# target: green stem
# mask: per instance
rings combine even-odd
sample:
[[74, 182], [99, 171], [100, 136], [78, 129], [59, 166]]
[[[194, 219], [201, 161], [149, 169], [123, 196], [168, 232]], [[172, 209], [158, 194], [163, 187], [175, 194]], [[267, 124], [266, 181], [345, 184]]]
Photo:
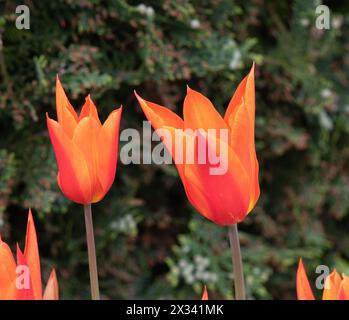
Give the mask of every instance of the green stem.
[[232, 257], [233, 271], [234, 276], [235, 294], [235, 299], [240, 300], [246, 300], [245, 294], [245, 290], [243, 270], [241, 253], [238, 233], [237, 224], [233, 224], [228, 227], [229, 237]]
[[89, 268], [90, 278], [91, 294], [92, 300], [100, 300], [98, 277], [96, 255], [94, 236], [93, 225], [92, 217], [91, 204], [84, 205], [85, 224], [86, 228], [86, 235], [88, 251]]

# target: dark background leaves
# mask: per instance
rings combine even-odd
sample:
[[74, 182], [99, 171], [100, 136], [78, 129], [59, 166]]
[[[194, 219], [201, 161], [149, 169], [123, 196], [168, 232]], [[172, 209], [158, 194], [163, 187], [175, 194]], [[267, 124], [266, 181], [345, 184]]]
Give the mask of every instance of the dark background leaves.
[[[349, 205], [348, 138], [349, 132], [348, 57], [349, 21], [348, 4], [344, 1], [326, 1], [331, 10], [331, 30], [317, 30], [315, 25], [317, 1], [273, 1], [261, 0], [239, 1], [224, 0], [204, 1], [95, 1], [22, 1], [0, 2], [0, 33], [3, 45], [0, 51], [0, 231], [4, 240], [14, 246], [18, 240], [23, 246], [27, 208], [33, 208], [37, 227], [45, 282], [51, 265], [57, 269], [62, 298], [89, 298], [89, 283], [82, 208], [64, 199], [56, 185], [56, 163], [46, 130], [45, 113], [55, 114], [54, 81], [58, 73], [73, 104], [78, 109], [89, 92], [98, 106], [102, 120], [120, 104], [125, 105], [121, 128], [141, 128], [144, 117], [133, 95], [134, 88], [147, 99], [166, 105], [181, 115], [186, 83], [208, 96], [222, 113], [238, 83], [256, 61], [256, 143], [260, 167], [261, 197], [255, 210], [240, 226], [248, 294], [251, 298], [295, 298], [295, 273], [299, 257], [304, 257], [310, 278], [315, 279], [315, 266], [324, 264], [349, 274]], [[101, 287], [103, 298], [200, 298], [203, 284], [207, 285], [211, 298], [231, 298], [231, 264], [227, 249], [226, 230], [206, 221], [190, 207], [173, 166], [139, 165], [125, 165], [119, 163], [115, 183], [105, 199], [93, 206]], [[30, 7], [30, 30], [15, 29], [15, 5], [23, 3]]]

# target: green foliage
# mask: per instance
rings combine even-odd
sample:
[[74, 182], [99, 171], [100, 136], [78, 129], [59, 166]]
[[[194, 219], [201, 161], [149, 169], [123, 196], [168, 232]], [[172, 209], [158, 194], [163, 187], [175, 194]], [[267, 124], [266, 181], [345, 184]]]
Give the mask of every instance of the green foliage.
[[[348, 162], [349, 158], [348, 31], [349, 16], [348, 5], [333, 1], [326, 1], [331, 10], [331, 30], [317, 30], [315, 26], [317, 1], [237, 1], [225, 0], [203, 1], [111, 1], [104, 0], [84, 1], [22, 1], [30, 7], [31, 30], [17, 30], [15, 26], [15, 1], [6, 1], [0, 8], [0, 34], [3, 45], [0, 49], [0, 231], [4, 239], [13, 245], [24, 237], [27, 207], [32, 207], [36, 220], [44, 274], [46, 278], [51, 265], [56, 266], [63, 298], [89, 298], [89, 284], [82, 208], [64, 198], [56, 185], [56, 163], [46, 128], [45, 113], [55, 114], [54, 82], [58, 73], [68, 94], [77, 110], [89, 92], [99, 108], [102, 120], [112, 110], [121, 104], [125, 106], [121, 126], [125, 128], [140, 128], [144, 117], [133, 95], [134, 89], [148, 99], [170, 107], [181, 115], [186, 83], [208, 96], [222, 113], [239, 81], [244, 77], [254, 60], [256, 64], [256, 141], [260, 170], [261, 196], [256, 208], [240, 226], [248, 294], [250, 298], [295, 298], [295, 270], [299, 257], [303, 256], [310, 277], [315, 278], [315, 267], [320, 264], [336, 265], [339, 271], [349, 273], [349, 177]], [[102, 295], [107, 298], [200, 298], [205, 283], [212, 298], [232, 298], [231, 263], [228, 250], [226, 230], [203, 219], [189, 205], [173, 166], [139, 165], [125, 166], [119, 163], [114, 185], [104, 200], [93, 207]]]

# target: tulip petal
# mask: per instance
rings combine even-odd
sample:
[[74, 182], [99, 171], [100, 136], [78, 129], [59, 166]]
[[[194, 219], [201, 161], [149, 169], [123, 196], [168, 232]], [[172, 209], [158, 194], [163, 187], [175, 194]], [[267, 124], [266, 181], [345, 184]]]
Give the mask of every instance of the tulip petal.
[[348, 277], [344, 274], [342, 274], [343, 278], [343, 279], [340, 284], [339, 289], [338, 296], [338, 300], [349, 300], [349, 277]]
[[77, 124], [78, 118], [76, 113], [74, 109], [70, 103], [65, 93], [61, 83], [57, 75], [56, 82], [56, 108], [58, 120], [59, 123], [70, 138], [72, 137], [75, 128]]
[[[184, 181], [184, 164], [188, 161], [192, 161], [189, 159], [190, 155], [187, 155], [187, 149], [190, 153], [192, 151], [191, 149], [195, 148], [195, 142], [194, 131], [190, 130], [184, 130], [181, 128], [176, 128], [168, 126], [164, 126], [155, 130], [158, 132], [161, 132], [161, 139], [164, 144], [171, 155], [176, 166], [180, 177], [184, 185]], [[170, 134], [165, 134], [166, 131]], [[184, 187], [186, 188], [185, 184]]]
[[[187, 151], [189, 148], [189, 152], [195, 148], [195, 137], [189, 135], [188, 130], [176, 129], [172, 127], [164, 127], [160, 129], [167, 130], [171, 133], [169, 137], [171, 141], [164, 139], [162, 141], [172, 156], [175, 163], [176, 167], [184, 188], [186, 194], [189, 201], [195, 209], [208, 219], [212, 220], [210, 207], [200, 187], [197, 187], [195, 184], [191, 183], [190, 179], [186, 179], [184, 173], [185, 167], [185, 163], [190, 162], [188, 158], [191, 155], [187, 155]], [[176, 139], [179, 139], [180, 141], [176, 143]], [[193, 146], [192, 148], [189, 146]]]
[[247, 109], [242, 103], [237, 110], [234, 118], [229, 118], [228, 121], [231, 131], [230, 140], [230, 144], [234, 151], [236, 152], [245, 168], [251, 180], [254, 175], [254, 169], [255, 169], [253, 156], [254, 150], [254, 143], [252, 146], [251, 141], [255, 137], [251, 137], [250, 122], [250, 117]]
[[[24, 255], [20, 249], [18, 245], [17, 244], [17, 270], [23, 271], [23, 273], [18, 273], [17, 275], [18, 285], [16, 282], [17, 289], [17, 293], [16, 300], [34, 300], [38, 299], [35, 296], [32, 281], [32, 274], [29, 266]], [[21, 285], [24, 287], [19, 287], [19, 285]], [[22, 269], [18, 269], [19, 267]]]
[[104, 123], [101, 129], [97, 138], [99, 158], [98, 177], [103, 190], [104, 194], [108, 191], [113, 183], [114, 182], [117, 164], [118, 154], [119, 130], [122, 111], [122, 107], [111, 112], [107, 119]]
[[33, 286], [33, 293], [36, 299], [42, 299], [42, 286], [41, 279], [40, 260], [35, 227], [31, 211], [29, 208], [27, 227], [25, 247], [24, 254], [25, 259], [30, 270], [31, 281]]
[[43, 297], [43, 300], [59, 300], [59, 288], [55, 270], [53, 269], [51, 272], [50, 276], [45, 289]]
[[323, 295], [322, 300], [337, 300], [340, 285], [342, 280], [340, 276], [335, 269], [330, 275], [326, 277], [324, 290], [323, 291]]
[[88, 167], [82, 151], [77, 147], [63, 130], [59, 123], [51, 119], [47, 115], [47, 125], [52, 144], [54, 149], [58, 165], [59, 175], [59, 185], [63, 193], [69, 198], [75, 202], [83, 204], [87, 204], [91, 202], [91, 180]]
[[237, 111], [238, 111], [239, 107], [245, 103], [245, 97], [244, 99], [245, 93], [247, 80], [248, 78], [248, 74], [239, 84], [232, 98], [229, 103], [228, 107], [225, 113], [224, 119], [227, 124], [229, 123], [229, 119], [234, 119]]
[[[215, 221], [213, 214], [212, 214], [210, 206], [207, 199], [204, 194], [203, 188], [198, 185], [194, 183], [188, 178], [183, 177], [182, 180], [183, 185], [188, 199], [192, 206], [201, 214], [208, 219], [212, 221]], [[183, 169], [185, 168], [184, 166]]]
[[79, 122], [85, 117], [92, 117], [96, 120], [99, 125], [101, 125], [101, 123], [98, 116], [98, 112], [96, 107], [90, 96], [91, 95], [88, 95], [85, 100], [85, 103], [80, 113], [79, 118]]
[[202, 300], [208, 300], [208, 295], [207, 290], [205, 285], [204, 290], [202, 297]]
[[230, 138], [230, 145], [237, 154], [250, 178], [250, 200], [249, 211], [251, 211], [258, 199], [260, 192], [258, 178], [258, 161], [256, 156], [254, 138], [255, 109], [254, 66], [253, 64], [250, 72], [239, 85], [230, 102], [226, 112], [225, 119], [231, 131]]
[[254, 119], [255, 113], [255, 94], [254, 77], [254, 73], [255, 65], [254, 62], [249, 73], [240, 83], [233, 96], [229, 103], [229, 104], [224, 117], [225, 122], [228, 124], [230, 118], [235, 118], [235, 115], [241, 104], [245, 104], [248, 109], [249, 113]]
[[201, 129], [205, 130], [212, 129], [228, 129], [227, 125], [221, 116], [208, 98], [198, 92], [187, 87], [187, 94], [184, 101], [184, 106], [183, 110], [184, 116], [184, 127], [192, 129]]
[[152, 125], [155, 130], [167, 126], [177, 128], [183, 128], [184, 123], [182, 119], [176, 114], [167, 108], [157, 104], [147, 101], [142, 98], [135, 92], [134, 92], [137, 99], [145, 115]]
[[310, 286], [303, 264], [302, 259], [300, 259], [299, 262], [297, 273], [297, 277], [296, 281], [297, 285], [297, 296], [298, 300], [314, 300], [314, 296], [310, 287]]
[[16, 289], [15, 285], [16, 273], [16, 264], [11, 251], [7, 244], [1, 240], [0, 236], [0, 300], [12, 300], [16, 298]]
[[104, 194], [103, 189], [98, 177], [100, 156], [99, 152], [103, 146], [99, 145], [98, 137], [101, 130], [101, 128], [95, 119], [91, 117], [84, 117], [78, 124], [74, 132], [73, 138], [73, 142], [82, 152], [88, 168], [91, 184], [92, 198], [91, 202], [99, 201]]
[[[170, 153], [171, 154], [177, 168], [178, 173], [180, 177], [188, 199], [194, 208], [208, 219], [212, 220], [210, 207], [204, 195], [201, 187], [193, 183], [191, 183], [190, 179], [186, 179], [184, 171], [185, 169], [185, 165], [193, 163], [195, 160], [195, 155], [191, 156], [191, 152], [194, 152], [196, 145], [195, 131], [191, 130], [176, 129], [172, 127], [166, 127], [161, 128], [161, 129], [170, 131], [169, 139], [170, 137], [171, 141], [163, 138], [163, 142]], [[186, 169], [190, 171], [190, 168]], [[187, 155], [187, 151], [189, 152]]]
[[182, 139], [184, 138], [183, 131], [184, 121], [176, 114], [167, 108], [151, 102], [147, 101], [142, 98], [135, 92], [135, 95], [144, 113], [148, 120], [152, 125], [155, 130], [165, 129], [169, 131], [171, 135], [171, 142], [166, 139], [162, 139], [165, 145], [172, 156], [176, 165], [177, 169], [182, 180], [183, 174], [183, 167], [182, 163], [178, 163], [175, 161], [176, 157], [176, 153], [179, 158], [182, 157], [184, 150], [183, 148], [175, 150], [175, 138]]
[[[243, 220], [247, 212], [249, 197], [249, 179], [239, 159], [232, 148], [224, 142], [217, 139], [210, 134], [204, 135], [199, 130], [198, 135], [202, 135], [199, 139], [205, 139], [207, 144], [207, 153], [206, 157], [207, 161], [203, 164], [198, 163], [198, 154], [195, 155], [196, 159], [194, 164], [185, 164], [184, 175], [185, 185], [194, 185], [203, 195], [210, 208], [209, 212], [199, 211], [209, 219], [217, 224], [224, 225], [228, 225], [237, 223]], [[212, 159], [211, 155], [218, 152], [220, 156], [218, 165], [214, 165], [207, 160]], [[227, 170], [218, 174], [213, 174], [211, 170], [219, 165]], [[194, 151], [198, 152], [197, 145]], [[222, 149], [218, 150], [221, 144]]]

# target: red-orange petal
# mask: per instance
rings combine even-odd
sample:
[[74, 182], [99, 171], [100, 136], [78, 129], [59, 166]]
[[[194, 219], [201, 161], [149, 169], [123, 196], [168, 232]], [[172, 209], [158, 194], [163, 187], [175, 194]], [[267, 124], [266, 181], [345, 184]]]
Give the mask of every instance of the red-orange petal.
[[212, 129], [228, 129], [227, 125], [219, 113], [208, 98], [198, 92], [187, 87], [187, 94], [184, 101], [183, 113], [184, 115], [184, 127], [192, 129], [201, 129], [205, 130]]
[[258, 199], [260, 191], [259, 189], [258, 174], [258, 161], [256, 155], [254, 139], [255, 111], [255, 99], [254, 76], [254, 65], [253, 65], [250, 72], [239, 85], [230, 102], [224, 118], [231, 131], [230, 138], [230, 145], [236, 153], [241, 161], [250, 179], [250, 202], [249, 211], [253, 208]]
[[163, 139], [163, 142], [172, 156], [177, 167], [177, 169], [182, 180], [183, 165], [179, 163], [176, 163], [176, 153], [181, 153], [182, 155], [183, 150], [175, 150], [175, 143], [176, 129], [181, 129], [177, 131], [180, 137], [184, 137], [183, 131], [184, 125], [184, 121], [176, 114], [170, 110], [163, 106], [147, 101], [142, 98], [135, 92], [134, 92], [144, 114], [155, 130], [159, 130], [163, 129], [169, 131], [171, 135], [171, 139], [170, 144], [167, 139]]
[[25, 259], [30, 270], [30, 274], [33, 287], [33, 292], [35, 299], [42, 299], [42, 286], [41, 279], [40, 260], [35, 227], [32, 215], [31, 210], [29, 209], [27, 226], [25, 247], [24, 254]]
[[77, 115], [74, 109], [70, 103], [65, 93], [61, 83], [57, 75], [56, 82], [56, 108], [58, 121], [70, 139], [73, 135], [73, 133], [77, 123], [78, 119]]
[[86, 204], [90, 203], [92, 199], [91, 194], [91, 181], [87, 163], [81, 150], [69, 138], [62, 128], [59, 123], [51, 119], [47, 115], [47, 125], [52, 144], [54, 149], [58, 165], [59, 175], [59, 186], [66, 197], [77, 203]]
[[324, 290], [323, 291], [323, 295], [322, 299], [325, 300], [337, 300], [340, 284], [342, 280], [340, 276], [335, 269], [330, 275], [326, 277]]
[[204, 290], [202, 297], [202, 300], [208, 300], [208, 295], [207, 290], [205, 285]]
[[[162, 141], [171, 155], [176, 166], [180, 177], [185, 187], [186, 191], [188, 191], [185, 184], [184, 176], [184, 165], [186, 161], [190, 161], [190, 154], [187, 158], [187, 142], [190, 150], [190, 146], [195, 147], [195, 137], [191, 133], [195, 132], [191, 130], [184, 130], [181, 128], [177, 128], [168, 126], [164, 126], [155, 130], [160, 133], [161, 131]], [[161, 130], [165, 130], [162, 133]], [[168, 132], [170, 134], [164, 134]], [[189, 198], [189, 194], [187, 193], [187, 194]]]
[[118, 154], [119, 130], [122, 111], [122, 107], [111, 112], [107, 119], [104, 123], [101, 129], [97, 138], [98, 144], [99, 161], [98, 174], [98, 178], [103, 189], [104, 194], [106, 194], [114, 182], [117, 164]]
[[228, 107], [225, 114], [224, 119], [228, 125], [228, 123], [230, 118], [234, 118], [237, 111], [242, 104], [248, 108], [250, 114], [254, 119], [255, 113], [255, 96], [254, 73], [255, 65], [254, 62], [249, 73], [240, 83], [233, 96], [229, 103]]
[[80, 113], [79, 117], [79, 121], [85, 117], [93, 117], [101, 126], [101, 123], [98, 116], [98, 112], [96, 107], [90, 96], [91, 95], [88, 95], [85, 100], [85, 103]]
[[[205, 139], [207, 144], [207, 152], [206, 159], [209, 160], [209, 154], [217, 153], [216, 148], [222, 143], [220, 163], [222, 167], [228, 170], [224, 173], [213, 175], [211, 170], [214, 166], [208, 161], [201, 165], [197, 160], [197, 156], [194, 164], [185, 164], [184, 171], [184, 184], [195, 186], [205, 198], [204, 206], [207, 203], [209, 207], [209, 211], [205, 213], [206, 207], [200, 208], [197, 210], [207, 218], [220, 225], [228, 225], [237, 223], [243, 220], [248, 211], [249, 192], [249, 181], [245, 171], [240, 161], [230, 146], [224, 142], [219, 140], [209, 134], [206, 136], [201, 136], [200, 139]], [[222, 152], [228, 152], [225, 158]], [[192, 194], [190, 198], [195, 198]]]
[[43, 300], [59, 300], [59, 288], [55, 270], [54, 269], [52, 270], [45, 289], [43, 297]]
[[256, 204], [258, 200], [260, 195], [259, 176], [259, 164], [255, 154], [254, 159], [255, 157], [254, 166], [255, 164], [254, 176], [252, 179], [251, 184], [252, 184], [251, 188], [250, 203], [248, 212], [249, 212], [253, 209]]
[[176, 128], [183, 128], [184, 123], [182, 119], [176, 114], [167, 108], [163, 106], [147, 101], [142, 98], [135, 92], [135, 95], [145, 115], [152, 125], [155, 130], [161, 128], [165, 126]]
[[302, 259], [300, 259], [299, 262], [297, 273], [296, 283], [297, 291], [297, 296], [298, 300], [314, 300], [314, 296], [310, 287], [310, 286], [303, 264]]
[[74, 132], [73, 139], [72, 141], [82, 153], [87, 165], [90, 179], [91, 183], [91, 190], [92, 196], [91, 203], [101, 199], [104, 194], [102, 186], [99, 180], [98, 176], [100, 157], [102, 156], [99, 152], [101, 148], [99, 144], [98, 138], [101, 130], [101, 127], [96, 120], [92, 117], [84, 117], [78, 124]]
[[344, 274], [342, 274], [343, 279], [340, 284], [339, 289], [338, 296], [338, 300], [349, 300], [349, 277], [348, 277]]
[[16, 263], [14, 259], [11, 251], [7, 244], [1, 240], [0, 236], [0, 300], [11, 300], [16, 299], [16, 289], [15, 285], [16, 273]]

